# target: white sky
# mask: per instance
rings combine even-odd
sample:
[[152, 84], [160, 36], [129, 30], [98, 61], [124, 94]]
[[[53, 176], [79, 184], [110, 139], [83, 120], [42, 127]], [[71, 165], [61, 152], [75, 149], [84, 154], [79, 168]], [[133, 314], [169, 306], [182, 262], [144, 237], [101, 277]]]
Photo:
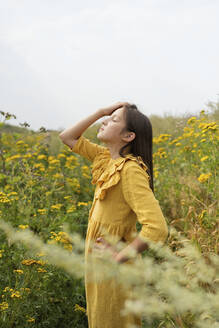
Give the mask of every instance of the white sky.
[[219, 0], [91, 0], [0, 0], [0, 110], [7, 111], [17, 116], [17, 120], [11, 120], [10, 123], [17, 125], [26, 121], [30, 124], [32, 129], [39, 129], [42, 125], [48, 129], [66, 129], [99, 108], [108, 106], [118, 101], [134, 102], [145, 115], [170, 113], [171, 114], [196, 113], [203, 109], [208, 101], [217, 101], [219, 92]]

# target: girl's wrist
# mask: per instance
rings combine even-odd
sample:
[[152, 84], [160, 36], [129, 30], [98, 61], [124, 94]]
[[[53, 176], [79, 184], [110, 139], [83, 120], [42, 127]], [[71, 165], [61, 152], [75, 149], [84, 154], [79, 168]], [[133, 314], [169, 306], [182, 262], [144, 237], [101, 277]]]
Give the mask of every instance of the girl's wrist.
[[114, 260], [118, 263], [122, 263], [128, 260], [129, 258], [123, 255], [119, 252], [115, 252], [113, 255]]

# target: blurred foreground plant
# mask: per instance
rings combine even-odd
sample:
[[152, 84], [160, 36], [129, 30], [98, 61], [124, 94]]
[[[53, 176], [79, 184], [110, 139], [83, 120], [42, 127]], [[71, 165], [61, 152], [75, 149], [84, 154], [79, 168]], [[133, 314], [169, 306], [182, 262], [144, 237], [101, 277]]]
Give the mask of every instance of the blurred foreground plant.
[[[173, 228], [170, 231], [170, 238], [174, 239], [177, 245], [175, 253], [167, 246], [163, 246], [149, 242], [150, 250], [142, 259], [132, 254], [132, 264], [117, 264], [111, 259], [110, 254], [106, 252], [101, 259], [97, 260], [95, 270], [99, 272], [98, 279], [115, 279], [129, 290], [131, 290], [130, 299], [126, 301], [122, 314], [133, 313], [142, 315], [149, 325], [157, 319], [159, 323], [159, 327], [202, 328], [219, 328], [219, 259], [218, 255], [211, 253], [204, 257], [196, 247]], [[11, 225], [1, 220], [0, 227], [6, 233], [9, 243], [19, 242], [23, 243], [34, 251], [40, 252], [44, 253], [44, 259], [50, 263], [62, 268], [72, 275], [81, 278], [84, 274], [84, 241], [79, 234], [70, 234], [67, 232], [73, 246], [72, 251], [66, 250], [56, 245], [45, 243], [31, 231], [27, 229], [18, 231], [14, 229]], [[7, 311], [7, 306], [2, 300], [1, 307], [2, 311]], [[124, 246], [122, 242], [118, 246], [120, 247]]]

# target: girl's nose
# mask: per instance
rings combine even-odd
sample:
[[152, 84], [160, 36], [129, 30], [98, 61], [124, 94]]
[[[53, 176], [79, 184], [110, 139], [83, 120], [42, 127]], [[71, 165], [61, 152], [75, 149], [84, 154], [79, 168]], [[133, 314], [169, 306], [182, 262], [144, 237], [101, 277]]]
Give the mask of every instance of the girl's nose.
[[104, 119], [103, 121], [103, 125], [106, 125], [108, 121], [108, 119]]

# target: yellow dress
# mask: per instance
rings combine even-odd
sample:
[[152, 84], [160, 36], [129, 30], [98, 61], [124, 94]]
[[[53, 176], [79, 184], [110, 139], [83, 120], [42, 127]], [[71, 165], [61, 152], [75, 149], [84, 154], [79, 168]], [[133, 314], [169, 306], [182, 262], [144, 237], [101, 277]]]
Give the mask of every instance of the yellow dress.
[[[81, 135], [73, 147], [72, 151], [86, 158], [92, 162], [92, 184], [96, 185], [92, 206], [89, 212], [88, 225], [85, 246], [85, 265], [88, 258], [92, 253], [91, 242], [96, 240], [99, 237], [104, 237], [104, 231], [115, 237], [118, 241], [122, 239], [129, 245], [137, 235], [136, 224], [137, 220], [142, 226], [139, 236], [155, 242], [165, 242], [168, 234], [168, 230], [166, 222], [159, 205], [149, 185], [149, 177], [146, 171], [146, 166], [140, 157], [135, 157], [129, 153], [125, 158], [121, 157], [114, 159], [111, 158], [108, 148], [94, 143]], [[89, 267], [89, 274], [85, 269], [85, 284], [87, 309], [89, 328], [126, 328], [130, 325], [141, 327], [141, 318], [131, 314], [125, 316], [120, 314], [127, 296], [126, 292], [114, 279], [98, 282], [92, 282], [90, 274], [92, 269], [95, 277], [95, 261], [93, 267]]]

